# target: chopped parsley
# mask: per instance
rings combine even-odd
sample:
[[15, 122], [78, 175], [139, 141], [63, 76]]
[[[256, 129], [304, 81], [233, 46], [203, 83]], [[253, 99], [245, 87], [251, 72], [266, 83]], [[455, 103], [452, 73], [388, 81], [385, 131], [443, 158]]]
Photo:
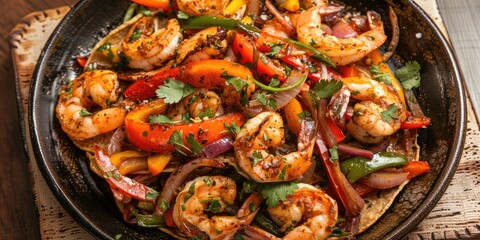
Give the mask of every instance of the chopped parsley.
[[195, 191], [195, 182], [193, 182], [190, 186], [187, 193], [184, 197], [184, 203], [194, 195]]
[[187, 96], [194, 92], [195, 88], [192, 86], [188, 84], [183, 83], [183, 82], [171, 79], [167, 79], [164, 84], [165, 85], [160, 86], [156, 91], [157, 96], [160, 98], [164, 99], [165, 103], [169, 103], [170, 104], [174, 103], [178, 103], [182, 98]]
[[392, 119], [396, 119], [400, 118], [395, 113], [398, 108], [393, 104], [391, 105], [390, 105], [389, 109], [386, 110], [381, 112], [380, 114], [383, 120], [388, 123], [391, 123]]
[[307, 111], [303, 111], [297, 114], [297, 115], [299, 118], [301, 120], [311, 117], [311, 114]]
[[145, 197], [148, 200], [155, 200], [159, 195], [159, 193], [153, 190], [151, 190], [148, 192], [147, 193]]
[[184, 151], [184, 149], [188, 149], [185, 145], [183, 141], [183, 131], [181, 130], [175, 130], [170, 137], [168, 142], [166, 143], [173, 145], [175, 148], [175, 150], [183, 155], [187, 155]]
[[256, 211], [256, 207], [254, 203], [252, 202], [250, 202], [249, 205], [249, 209], [251, 212], [255, 212]]
[[283, 182], [279, 183], [274, 183], [262, 184], [259, 186], [259, 190], [263, 197], [266, 201], [268, 207], [274, 207], [278, 205], [280, 201], [285, 201], [288, 196], [293, 194], [296, 189], [298, 189], [298, 186], [296, 182]]
[[211, 180], [208, 176], [203, 180], [207, 185], [208, 186], [212, 186], [213, 184], [213, 187], [216, 183], [215, 180]]
[[166, 211], [170, 209], [170, 205], [166, 200], [162, 199], [162, 200], [159, 207], [164, 211]]
[[401, 83], [404, 89], [409, 90], [420, 86], [420, 79], [421, 81], [420, 70], [421, 68], [418, 62], [414, 61], [410, 61], [406, 63], [404, 67], [400, 68], [395, 71], [395, 75], [397, 76]]
[[273, 87], [278, 87], [280, 86], [280, 82], [278, 78], [272, 77], [270, 80], [270, 82], [268, 86]]

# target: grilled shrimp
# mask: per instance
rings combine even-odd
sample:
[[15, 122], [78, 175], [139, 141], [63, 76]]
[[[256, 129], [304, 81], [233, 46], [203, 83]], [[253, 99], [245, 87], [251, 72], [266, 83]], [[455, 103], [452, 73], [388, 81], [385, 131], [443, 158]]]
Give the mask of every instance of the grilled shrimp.
[[370, 52], [378, 48], [385, 42], [386, 38], [382, 22], [379, 15], [374, 12], [370, 11], [367, 14], [370, 30], [363, 33], [354, 38], [340, 39], [332, 35], [326, 34], [321, 26], [321, 15], [322, 7], [314, 7], [302, 12], [298, 18], [296, 27], [298, 38], [298, 40], [311, 45], [326, 55], [338, 66], [343, 66], [357, 61], [363, 58]]
[[209, 59], [222, 58], [225, 53], [227, 49], [228, 44], [226, 38], [228, 33], [224, 30], [216, 27], [212, 27], [203, 30], [197, 33], [191, 37], [181, 42], [178, 48], [177, 52], [176, 63], [181, 63], [186, 64], [191, 62]]
[[[227, 205], [233, 204], [236, 197], [236, 186], [235, 181], [230, 178], [223, 176], [201, 176], [187, 183], [184, 188], [177, 196], [173, 211], [173, 218], [176, 225], [180, 230], [190, 236], [197, 235], [200, 231], [208, 235], [210, 239], [232, 239], [234, 235], [240, 227], [250, 224], [258, 210], [258, 207], [261, 201], [260, 197], [256, 196], [257, 199], [247, 199], [248, 203], [243, 205], [238, 212], [236, 216], [216, 216], [208, 217], [207, 211], [214, 214], [221, 213]], [[249, 211], [250, 202], [256, 205], [256, 211]]]
[[204, 89], [199, 89], [193, 93], [188, 96], [184, 98], [177, 104], [169, 108], [166, 114], [172, 121], [181, 121], [184, 115], [188, 113], [191, 118], [195, 118], [199, 117], [203, 115], [207, 115], [211, 114], [211, 117], [216, 116], [223, 113], [223, 109], [221, 103], [221, 99], [215, 92]]
[[201, 1], [197, 0], [176, 0], [177, 5], [179, 10], [184, 12], [191, 16], [216, 16], [220, 14], [225, 8], [229, 2], [229, 0], [205, 0]]
[[342, 79], [343, 84], [351, 93], [351, 98], [362, 101], [354, 105], [354, 115], [351, 121], [346, 125], [349, 131], [357, 140], [368, 143], [374, 143], [378, 142], [385, 136], [393, 134], [400, 128], [401, 124], [406, 118], [406, 113], [400, 98], [393, 88], [384, 83], [367, 78], [360, 77], [346, 78]]
[[284, 155], [274, 156], [268, 152], [268, 148], [278, 147], [284, 144], [284, 127], [282, 118], [277, 112], [263, 112], [248, 121], [240, 131], [237, 136], [233, 144], [237, 161], [240, 168], [256, 181], [261, 182], [268, 182], [289, 181], [301, 177], [308, 169], [312, 162], [312, 153], [314, 145], [314, 124], [303, 120], [302, 125], [298, 138], [298, 151]]
[[123, 53], [129, 60], [129, 68], [142, 69], [146, 71], [153, 69], [156, 66], [160, 66], [166, 61], [173, 58], [176, 49], [182, 39], [182, 35], [180, 31], [180, 25], [176, 19], [170, 19], [165, 27], [159, 30], [155, 30], [158, 23], [155, 17], [142, 17], [138, 22], [133, 25], [127, 34], [122, 44], [122, 49]]
[[[109, 108], [109, 104], [117, 101], [117, 91], [119, 84], [115, 73], [108, 70], [95, 70], [90, 72], [86, 72], [71, 82], [60, 94], [59, 100], [56, 107], [56, 115], [60, 122], [63, 131], [67, 133], [72, 140], [85, 140], [113, 130], [123, 125], [126, 112], [122, 109], [117, 107]], [[102, 110], [92, 113], [89, 112], [96, 106], [101, 107]]]
[[298, 239], [326, 239], [334, 229], [337, 219], [338, 210], [336, 202], [322, 190], [307, 184], [299, 183], [299, 188], [295, 190], [294, 194], [288, 196], [286, 200], [282, 201], [275, 207], [269, 207], [267, 210], [272, 220], [281, 226], [281, 231], [292, 230], [287, 233], [283, 239], [289, 240]]

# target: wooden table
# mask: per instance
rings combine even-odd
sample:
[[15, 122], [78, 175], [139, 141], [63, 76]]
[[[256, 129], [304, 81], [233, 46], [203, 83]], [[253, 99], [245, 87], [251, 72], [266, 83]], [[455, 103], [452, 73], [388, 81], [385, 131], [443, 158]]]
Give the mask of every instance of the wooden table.
[[26, 157], [24, 153], [15, 93], [15, 88], [14, 73], [8, 41], [8, 36], [9, 32], [22, 17], [33, 11], [47, 9], [67, 5], [73, 5], [77, 0], [0, 0], [0, 43], [0, 89], [2, 89], [0, 96], [0, 112], [2, 116], [0, 121], [0, 235], [2, 239], [38, 239], [40, 235], [38, 225], [38, 218], [35, 210], [34, 199], [31, 186], [31, 180], [28, 173]]
[[[41, 1], [27, 0], [8, 1], [0, 0], [0, 12], [4, 15], [0, 19], [0, 64], [0, 89], [4, 89], [0, 97], [0, 112], [4, 115], [0, 119], [0, 159], [0, 183], [1, 187], [0, 202], [0, 236], [4, 239], [36, 239], [40, 237], [38, 225], [39, 220], [34, 207], [34, 200], [31, 188], [31, 179], [28, 174], [27, 163], [24, 153], [15, 94], [13, 67], [8, 42], [8, 31], [25, 15], [33, 11], [42, 10], [61, 6], [74, 4], [77, 0], [45, 0]], [[439, 6], [459, 58], [460, 63], [466, 78], [467, 84], [471, 84], [469, 92], [478, 105], [480, 89], [478, 82], [476, 85], [477, 89], [473, 88], [475, 83], [473, 77], [478, 75], [480, 71], [476, 65], [473, 56], [478, 56], [475, 51], [479, 51], [480, 41], [478, 31], [474, 30], [480, 26], [472, 24], [458, 24], [458, 22], [475, 22], [473, 18], [479, 18], [474, 14], [480, 6], [480, 1], [470, 0], [455, 0], [455, 6], [448, 0], [438, 0]], [[464, 31], [465, 27], [474, 29], [469, 35], [459, 34]], [[460, 18], [458, 12], [468, 11]], [[463, 19], [469, 17], [473, 19]]]

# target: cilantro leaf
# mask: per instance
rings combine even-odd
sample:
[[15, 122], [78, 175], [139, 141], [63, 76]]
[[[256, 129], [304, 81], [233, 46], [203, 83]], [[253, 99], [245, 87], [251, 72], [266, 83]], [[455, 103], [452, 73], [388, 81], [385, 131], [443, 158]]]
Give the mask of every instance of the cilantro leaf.
[[212, 200], [209, 205], [207, 209], [205, 210], [208, 211], [215, 213], [218, 213], [222, 211], [222, 205], [220, 201], [215, 199], [216, 200]]
[[161, 210], [166, 211], [170, 209], [170, 205], [166, 200], [162, 199], [160, 205], [160, 209], [163, 209]]
[[328, 98], [341, 89], [343, 85], [343, 83], [344, 82], [333, 79], [329, 81], [324, 79], [321, 79], [315, 86], [313, 90], [314, 93], [320, 98]]
[[279, 183], [275, 183], [263, 184], [259, 186], [259, 190], [263, 197], [266, 201], [268, 207], [274, 207], [278, 205], [280, 201], [285, 201], [288, 196], [293, 194], [296, 189], [298, 189], [298, 186], [296, 182], [283, 182]]
[[235, 122], [232, 122], [231, 126], [226, 123], [224, 123], [224, 127], [226, 128], [226, 132], [227, 130], [234, 138], [237, 135], [240, 130], [240, 129]]
[[149, 115], [149, 123], [162, 124], [168, 123], [172, 123], [171, 118], [170, 120], [167, 116], [159, 114]]
[[157, 96], [160, 98], [164, 99], [165, 103], [169, 103], [170, 104], [179, 102], [182, 98], [187, 96], [194, 92], [195, 88], [192, 86], [188, 84], [186, 84], [180, 81], [169, 79], [167, 79], [164, 84], [164, 85], [159, 87], [156, 91]]
[[401, 82], [401, 83], [404, 88], [404, 89], [409, 90], [420, 86], [420, 79], [421, 81], [420, 70], [421, 68], [418, 62], [414, 61], [410, 61], [406, 63], [404, 67], [400, 68], [395, 71], [395, 74]]
[[189, 134], [186, 138], [186, 140], [189, 144], [190, 146], [190, 150], [194, 155], [199, 156], [199, 155], [202, 151], [203, 150], [203, 146], [198, 143], [195, 139], [193, 134]]
[[211, 118], [215, 116], [215, 114], [210, 108], [206, 108], [205, 110], [200, 113], [198, 117], [201, 119], [205, 118], [206, 117]]
[[272, 98], [271, 97], [267, 98], [266, 94], [262, 92], [258, 93], [258, 94], [256, 99], [263, 105], [268, 107], [272, 109], [276, 109], [277, 107], [276, 100]]
[[239, 92], [247, 86], [249, 85], [249, 82], [243, 79], [242, 79], [225, 73], [220, 76], [226, 80], [227, 85], [233, 85], [236, 91]]
[[181, 130], [175, 130], [170, 137], [168, 142], [167, 143], [175, 146], [176, 151], [183, 155], [187, 155], [186, 153], [181, 150], [184, 149], [188, 149], [185, 145], [183, 141], [183, 131]]
[[381, 64], [377, 65], [372, 64], [370, 67], [370, 72], [373, 76], [373, 79], [379, 82], [383, 82], [388, 84], [392, 84], [392, 79], [390, 78], [390, 74], [386, 73], [382, 73], [380, 70], [380, 65]]
[[272, 77], [270, 80], [270, 82], [268, 86], [273, 87], [278, 87], [280, 86], [280, 82], [278, 78]]
[[398, 119], [398, 117], [395, 112], [397, 109], [397, 105], [396, 107], [393, 103], [392, 105], [390, 105], [389, 109], [386, 110], [381, 112], [380, 114], [383, 120], [388, 123], [391, 123], [392, 119]]
[[254, 151], [251, 158], [252, 162], [252, 166], [254, 166], [259, 162], [263, 160], [263, 156], [260, 152], [256, 151]]
[[240, 199], [244, 199], [247, 195], [253, 192], [254, 192], [258, 185], [258, 183], [254, 181], [244, 181], [242, 184], [242, 188], [240, 192]]
[[297, 115], [300, 119], [301, 120], [305, 119], [311, 116], [311, 114], [307, 111], [303, 111], [298, 114]]
[[195, 182], [193, 182], [190, 186], [188, 190], [186, 195], [184, 197], [184, 203], [194, 195], [195, 191]]
[[283, 55], [279, 54], [285, 44], [280, 43], [276, 44], [275, 43], [271, 43], [270, 46], [270, 51], [267, 53], [265, 53], [265, 56], [272, 57], [283, 57], [281, 56]]

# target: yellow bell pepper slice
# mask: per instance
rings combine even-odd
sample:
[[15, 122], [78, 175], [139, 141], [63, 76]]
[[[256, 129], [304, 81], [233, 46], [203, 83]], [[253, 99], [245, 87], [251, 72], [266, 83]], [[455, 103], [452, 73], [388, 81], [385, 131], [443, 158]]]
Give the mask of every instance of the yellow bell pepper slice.
[[294, 134], [298, 135], [300, 131], [301, 127], [301, 120], [299, 116], [297, 115], [300, 114], [303, 110], [301, 105], [295, 98], [289, 102], [285, 107], [284, 109], [287, 122], [289, 128]]
[[147, 158], [148, 168], [151, 173], [153, 176], [157, 175], [163, 171], [163, 170], [172, 158], [173, 156], [170, 154], [157, 154], [150, 156]]

